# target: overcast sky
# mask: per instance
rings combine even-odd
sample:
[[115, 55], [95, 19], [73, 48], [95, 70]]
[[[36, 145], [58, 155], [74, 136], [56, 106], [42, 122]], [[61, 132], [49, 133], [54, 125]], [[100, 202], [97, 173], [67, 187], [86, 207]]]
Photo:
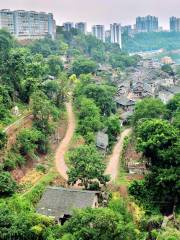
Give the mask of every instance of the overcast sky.
[[62, 22], [69, 21], [77, 22], [78, 21], [84, 21], [88, 22], [88, 29], [94, 24], [104, 24], [108, 27], [109, 23], [118, 22], [122, 24], [122, 25], [135, 23], [135, 19], [137, 15], [143, 16], [149, 14], [154, 15], [159, 17], [160, 26], [162, 26], [167, 29], [169, 28], [169, 17], [174, 15], [175, 16], [180, 17], [180, 0], [0, 0], [0, 9], [9, 8], [13, 10], [16, 9], [20, 9], [40, 11], [51, 12], [53, 13], [56, 20], [57, 24], [62, 24]]

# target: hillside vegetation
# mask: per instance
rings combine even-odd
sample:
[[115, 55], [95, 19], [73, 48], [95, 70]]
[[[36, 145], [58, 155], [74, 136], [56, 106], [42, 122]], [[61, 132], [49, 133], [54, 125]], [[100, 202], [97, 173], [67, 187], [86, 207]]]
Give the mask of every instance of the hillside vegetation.
[[[137, 140], [137, 147], [146, 157], [151, 171], [142, 182], [133, 182], [129, 189], [133, 199], [129, 198], [125, 200], [115, 193], [111, 193], [112, 198], [105, 208], [93, 209], [75, 210], [72, 218], [62, 226], [56, 224], [53, 219], [36, 214], [36, 205], [40, 199], [47, 185], [52, 184], [54, 179], [57, 175], [52, 166], [54, 159], [51, 159], [50, 166], [46, 169], [44, 165], [38, 166], [38, 170], [45, 173], [42, 178], [31, 187], [19, 185], [12, 175], [12, 170], [26, 166], [28, 161], [36, 160], [40, 155], [49, 153], [49, 144], [57, 126], [59, 120], [65, 112], [64, 104], [72, 97], [77, 120], [76, 137], [83, 139], [83, 144], [70, 149], [67, 155], [70, 167], [69, 173], [69, 184], [74, 185], [79, 179], [85, 189], [100, 189], [99, 181], [104, 186], [110, 178], [104, 174], [105, 162], [102, 155], [95, 146], [95, 135], [97, 131], [105, 129], [109, 136], [110, 144], [110, 151], [121, 130], [114, 97], [117, 90], [115, 85], [112, 81], [112, 75], [125, 72], [128, 67], [136, 67], [139, 60], [138, 56], [131, 56], [120, 50], [119, 45], [105, 44], [92, 36], [85, 36], [76, 31], [64, 32], [58, 27], [57, 32], [57, 38], [54, 42], [48, 38], [35, 41], [23, 46], [19, 43], [8, 33], [0, 30], [0, 123], [1, 127], [0, 134], [0, 219], [0, 240], [61, 240], [94, 240], [99, 239], [106, 240], [152, 240], [157, 239], [174, 240], [179, 238], [178, 227], [174, 224], [166, 229], [161, 229], [163, 217], [160, 201], [170, 202], [170, 212], [178, 213], [179, 209], [177, 201], [179, 195], [178, 184], [175, 188], [178, 179], [179, 153], [179, 94], [165, 107], [159, 100], [155, 105], [151, 99], [137, 104], [133, 121], [133, 125]], [[32, 127], [19, 130], [17, 134], [16, 141], [9, 150], [6, 146], [8, 137], [4, 131], [5, 127], [14, 121], [12, 108], [18, 105], [22, 114], [24, 109], [28, 109], [33, 115]], [[130, 209], [130, 204], [136, 200], [139, 207], [133, 203], [139, 211], [136, 217]], [[100, 68], [104, 65], [110, 69], [108, 73]], [[154, 108], [148, 108], [151, 104], [147, 101], [152, 101]], [[148, 115], [146, 120], [141, 119]], [[143, 117], [141, 112], [144, 108]], [[94, 182], [95, 178], [99, 182]]]

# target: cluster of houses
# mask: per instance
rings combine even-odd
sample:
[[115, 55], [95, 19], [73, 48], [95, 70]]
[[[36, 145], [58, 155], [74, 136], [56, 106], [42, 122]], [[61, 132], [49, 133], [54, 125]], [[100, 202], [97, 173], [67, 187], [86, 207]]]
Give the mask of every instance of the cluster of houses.
[[[130, 69], [130, 70], [126, 78], [118, 78], [116, 74], [109, 65], [104, 65], [100, 66], [95, 77], [97, 84], [101, 84], [101, 76], [106, 77], [111, 76], [112, 81], [116, 82], [118, 89], [115, 99], [117, 106], [120, 110], [121, 119], [120, 124], [125, 124], [132, 115], [137, 101], [146, 97], [160, 98], [165, 104], [176, 94], [180, 92], [180, 79], [177, 79], [176, 76], [171, 76], [161, 70], [161, 64], [151, 59], [147, 59], [140, 62], [137, 68]], [[73, 215], [73, 209], [82, 209], [87, 207], [96, 208], [99, 206], [99, 198], [101, 193], [97, 191], [86, 191], [71, 189], [67, 189], [59, 187], [48, 187], [44, 193], [40, 201], [37, 206], [37, 212], [55, 219], [57, 223], [63, 224]], [[96, 145], [102, 152], [107, 153], [109, 142], [109, 138], [105, 131], [99, 131], [96, 136]], [[129, 174], [138, 174], [142, 175], [146, 173], [147, 170], [145, 164], [131, 161], [127, 163]], [[103, 198], [107, 201], [108, 198]]]
[[180, 92], [180, 80], [175, 75], [171, 75], [161, 70], [161, 64], [151, 59], [147, 59], [140, 62], [137, 68], [131, 70], [128, 75], [125, 79], [116, 80], [117, 85], [118, 87], [118, 91], [115, 100], [118, 107], [122, 110], [121, 114], [122, 122], [126, 122], [129, 117], [133, 114], [134, 107], [136, 102], [141, 99], [148, 97], [158, 98], [165, 104], [171, 99], [172, 99], [174, 95]]

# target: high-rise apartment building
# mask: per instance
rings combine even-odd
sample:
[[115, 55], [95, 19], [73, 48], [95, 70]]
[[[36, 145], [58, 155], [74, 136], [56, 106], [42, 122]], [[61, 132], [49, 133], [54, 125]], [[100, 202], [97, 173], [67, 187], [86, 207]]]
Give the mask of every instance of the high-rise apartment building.
[[157, 32], [159, 28], [158, 19], [157, 17], [148, 15], [149, 16], [143, 17], [137, 17], [136, 20], [136, 31], [139, 32]]
[[92, 28], [92, 34], [98, 39], [104, 42], [105, 42], [105, 29], [104, 25], [94, 25]]
[[0, 10], [0, 27], [1, 29], [5, 29], [15, 36], [16, 37], [20, 39], [26, 39], [39, 38], [47, 36], [51, 36], [53, 40], [55, 38], [56, 28], [56, 24], [52, 14], [50, 13], [48, 14], [43, 12], [25, 11], [23, 10], [11, 11], [8, 9], [3, 9], [5, 10]]
[[15, 28], [14, 17], [14, 13], [11, 11], [7, 9], [2, 9], [4, 10], [0, 10], [0, 29], [5, 29], [9, 31], [10, 33], [14, 35], [15, 33]]
[[64, 24], [63, 22], [63, 27], [64, 31], [72, 31], [70, 30], [74, 28], [74, 23], [72, 22], [65, 22]]
[[180, 32], [180, 18], [172, 17], [170, 19], [170, 31], [173, 32]]
[[84, 22], [79, 22], [75, 24], [75, 28], [80, 32], [84, 34], [88, 33], [87, 32], [87, 24]]
[[122, 48], [122, 36], [121, 29], [121, 25], [117, 23], [114, 23], [110, 25], [111, 39], [111, 43], [114, 43], [119, 44], [120, 48]]
[[131, 35], [133, 33], [133, 29], [131, 25], [125, 25], [127, 26], [123, 26], [121, 27], [122, 33], [124, 33], [128, 35]]

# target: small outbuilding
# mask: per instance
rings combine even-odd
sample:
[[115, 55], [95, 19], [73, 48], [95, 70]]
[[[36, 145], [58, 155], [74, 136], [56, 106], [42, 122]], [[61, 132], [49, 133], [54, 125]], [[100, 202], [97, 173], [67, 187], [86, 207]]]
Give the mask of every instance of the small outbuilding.
[[72, 216], [73, 210], [74, 209], [81, 209], [89, 207], [93, 208], [97, 208], [98, 206], [98, 200], [99, 192], [97, 191], [87, 191], [71, 189], [68, 189], [60, 187], [48, 187], [44, 193], [40, 201], [37, 206], [37, 213], [51, 217], [53, 217], [58, 223], [62, 224]]
[[96, 139], [96, 146], [102, 150], [104, 151], [108, 151], [107, 150], [109, 143], [109, 139], [108, 135], [101, 131], [100, 130], [97, 134]]

